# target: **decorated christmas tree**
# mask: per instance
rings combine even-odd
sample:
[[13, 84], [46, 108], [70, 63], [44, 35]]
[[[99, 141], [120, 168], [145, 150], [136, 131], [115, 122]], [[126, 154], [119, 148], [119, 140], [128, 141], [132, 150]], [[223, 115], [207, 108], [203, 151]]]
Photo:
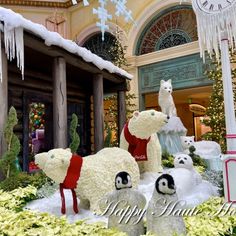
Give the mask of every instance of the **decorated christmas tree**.
[[[224, 103], [223, 90], [222, 71], [221, 64], [219, 64], [215, 61], [213, 61], [210, 69], [206, 71], [206, 73], [209, 79], [213, 81], [213, 87], [212, 92], [206, 114], [205, 118], [203, 120], [203, 124], [210, 127], [211, 131], [206, 133], [201, 137], [205, 140], [211, 140], [216, 142], [219, 143], [222, 149], [222, 153], [226, 151], [226, 141], [225, 137], [226, 135], [225, 118]], [[236, 70], [233, 66], [232, 73], [232, 79], [235, 78], [236, 72]], [[235, 54], [234, 53], [231, 57], [231, 63], [234, 63]], [[234, 94], [236, 90], [234, 85]]]

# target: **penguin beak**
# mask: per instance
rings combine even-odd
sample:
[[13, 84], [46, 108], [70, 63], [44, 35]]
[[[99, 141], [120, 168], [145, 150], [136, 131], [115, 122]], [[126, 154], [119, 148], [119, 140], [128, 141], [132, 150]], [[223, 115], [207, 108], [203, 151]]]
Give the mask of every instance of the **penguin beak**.
[[127, 185], [126, 184], [129, 182], [127, 180], [123, 180], [123, 184]]

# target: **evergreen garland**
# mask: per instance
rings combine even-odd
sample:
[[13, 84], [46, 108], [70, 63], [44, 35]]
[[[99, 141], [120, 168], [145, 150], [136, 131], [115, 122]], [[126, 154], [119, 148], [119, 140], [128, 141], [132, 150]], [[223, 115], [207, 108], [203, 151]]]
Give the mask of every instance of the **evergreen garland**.
[[20, 142], [18, 138], [14, 133], [13, 130], [15, 126], [16, 126], [18, 122], [17, 115], [16, 111], [14, 107], [11, 107], [9, 111], [8, 117], [4, 130], [4, 137], [6, 142], [7, 148], [7, 150], [3, 155], [0, 161], [0, 168], [6, 179], [7, 178], [14, 176], [18, 173], [16, 162], [18, 156], [21, 148]]
[[70, 147], [72, 153], [76, 153], [80, 144], [80, 138], [77, 132], [78, 123], [78, 119], [77, 115], [73, 113], [72, 116], [72, 118], [70, 126], [70, 132], [69, 132], [70, 134], [71, 142], [69, 146], [69, 149]]

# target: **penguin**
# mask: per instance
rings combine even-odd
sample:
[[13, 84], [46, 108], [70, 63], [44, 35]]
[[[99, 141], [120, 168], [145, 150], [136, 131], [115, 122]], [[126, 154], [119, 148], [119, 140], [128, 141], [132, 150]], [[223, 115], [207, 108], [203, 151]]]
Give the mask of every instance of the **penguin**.
[[175, 235], [173, 234], [182, 235], [186, 235], [186, 229], [184, 221], [181, 216], [175, 216], [171, 214], [163, 214], [163, 212], [169, 212], [169, 209], [171, 209], [174, 203], [178, 201], [174, 179], [171, 175], [167, 174], [163, 174], [157, 178], [154, 189], [152, 197], [148, 205], [146, 217], [147, 219], [147, 231], [159, 235], [166, 236]]
[[165, 174], [161, 175], [156, 181], [155, 186], [156, 191], [160, 194], [167, 194], [171, 195], [175, 193], [176, 193], [176, 189], [173, 177], [171, 175], [167, 174]]
[[[125, 232], [129, 236], [133, 236], [142, 235], [145, 233], [144, 224], [143, 218], [146, 212], [145, 205], [146, 207], [146, 199], [143, 194], [136, 190], [132, 189], [132, 182], [130, 174], [124, 171], [118, 173], [115, 177], [115, 184], [114, 182], [115, 187], [114, 191], [106, 195], [99, 203], [100, 210], [103, 212], [106, 212], [105, 215], [108, 216], [108, 228], [116, 228], [120, 231]], [[122, 214], [127, 211], [127, 213], [122, 218]], [[134, 215], [130, 215], [132, 211]]]
[[123, 171], [124, 172], [120, 172], [116, 175], [115, 180], [115, 186], [116, 190], [119, 190], [127, 188], [132, 188], [132, 183], [131, 178], [129, 174], [127, 172]]

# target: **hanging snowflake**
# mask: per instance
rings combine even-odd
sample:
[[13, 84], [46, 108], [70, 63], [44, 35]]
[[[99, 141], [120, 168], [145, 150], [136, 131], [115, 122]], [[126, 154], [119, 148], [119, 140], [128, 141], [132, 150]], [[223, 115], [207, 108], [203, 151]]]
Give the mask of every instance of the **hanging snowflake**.
[[[112, 19], [112, 15], [110, 14], [106, 8], [107, 3], [109, 2], [113, 4], [115, 6], [116, 10], [116, 16], [123, 16], [126, 22], [131, 21], [135, 22], [134, 21], [132, 17], [132, 11], [128, 9], [127, 8], [126, 3], [127, 5], [127, 0], [99, 0], [100, 6], [96, 9], [94, 8], [92, 13], [97, 15], [100, 22], [97, 22], [96, 25], [101, 29], [102, 35], [102, 40], [104, 40], [104, 36], [105, 32], [106, 31], [110, 28], [109, 27], [107, 24], [108, 20], [110, 20]], [[89, 4], [88, 0], [83, 0], [83, 2], [84, 6], [88, 6]], [[78, 3], [77, 2], [76, 0], [72, 0], [72, 1], [74, 5]]]

